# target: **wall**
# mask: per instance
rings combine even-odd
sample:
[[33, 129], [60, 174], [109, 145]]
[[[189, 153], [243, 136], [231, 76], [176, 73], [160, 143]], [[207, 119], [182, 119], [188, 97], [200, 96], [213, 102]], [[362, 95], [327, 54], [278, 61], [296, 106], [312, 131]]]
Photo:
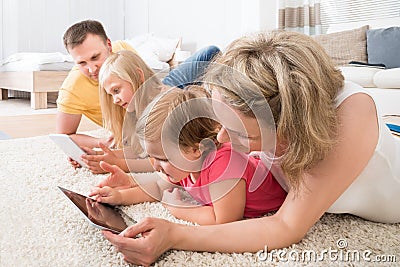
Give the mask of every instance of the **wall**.
[[184, 49], [193, 51], [205, 45], [214, 44], [223, 48], [235, 38], [247, 32], [274, 28], [276, 24], [276, 0], [204, 0], [198, 1], [176, 0], [69, 0], [0, 0], [0, 60], [16, 52], [53, 52], [57, 51], [66, 52], [62, 43], [62, 36], [67, 27], [78, 21], [89, 18], [99, 20], [103, 23], [109, 36], [113, 40], [129, 38], [139, 34], [150, 33], [163, 37], [182, 37]]
[[3, 58], [17, 52], [53, 52], [57, 51], [66, 52], [62, 40], [63, 33], [70, 25], [78, 21], [89, 18], [100, 20], [104, 23], [106, 30], [112, 39], [119, 39], [124, 38], [124, 8], [125, 0], [67, 0], [0, 0], [1, 12], [1, 40], [1, 54]]
[[248, 32], [258, 31], [266, 29], [272, 29], [276, 27], [277, 5], [275, 0], [206, 0], [198, 1], [176, 0], [132, 0], [126, 2], [126, 8], [127, 12], [125, 29], [127, 37], [131, 37], [139, 34], [143, 34], [149, 32], [166, 37], [182, 37], [183, 43], [182, 48], [193, 51], [206, 45], [213, 44], [217, 45], [223, 48], [234, 39]]

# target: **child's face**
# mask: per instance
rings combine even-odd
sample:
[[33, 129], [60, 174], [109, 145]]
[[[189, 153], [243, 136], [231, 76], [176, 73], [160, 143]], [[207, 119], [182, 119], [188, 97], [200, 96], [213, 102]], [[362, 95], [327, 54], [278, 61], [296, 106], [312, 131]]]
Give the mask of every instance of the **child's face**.
[[[163, 148], [160, 142], [155, 143], [153, 142], [145, 142], [145, 147], [147, 152], [150, 157], [154, 158], [153, 166], [156, 170], [164, 173], [169, 176], [170, 180], [174, 182], [178, 182], [187, 177], [191, 173], [196, 173], [187, 169], [182, 169], [181, 170], [182, 166], [180, 166], [182, 160], [179, 160], [179, 154], [177, 157], [167, 158], [163, 150]], [[186, 151], [180, 150], [182, 156], [188, 161], [197, 161], [201, 155], [199, 151]], [[193, 166], [190, 167], [193, 168]]]
[[133, 97], [134, 93], [133, 87], [131, 83], [122, 79], [115, 75], [111, 75], [105, 80], [104, 84], [104, 88], [107, 93], [113, 97], [113, 103], [120, 106], [130, 112], [134, 111], [134, 107], [131, 105], [129, 105]]

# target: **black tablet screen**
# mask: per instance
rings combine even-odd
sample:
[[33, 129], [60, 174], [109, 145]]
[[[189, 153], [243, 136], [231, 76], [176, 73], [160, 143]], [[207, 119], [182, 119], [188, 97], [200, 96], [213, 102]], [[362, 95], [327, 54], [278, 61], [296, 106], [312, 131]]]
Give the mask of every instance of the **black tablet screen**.
[[127, 225], [119, 212], [113, 207], [109, 205], [97, 202], [90, 198], [64, 188], [60, 187], [59, 188], [85, 216], [89, 220], [96, 226], [102, 229], [110, 230], [115, 233], [119, 233], [123, 231], [127, 226]]

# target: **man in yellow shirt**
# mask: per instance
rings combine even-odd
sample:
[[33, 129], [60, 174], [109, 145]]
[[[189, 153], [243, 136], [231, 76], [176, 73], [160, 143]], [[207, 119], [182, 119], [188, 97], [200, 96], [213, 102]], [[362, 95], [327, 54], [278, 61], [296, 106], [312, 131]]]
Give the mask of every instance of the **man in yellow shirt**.
[[[112, 43], [107, 36], [101, 23], [93, 20], [86, 20], [77, 23], [68, 28], [64, 35], [63, 39], [65, 47], [76, 63], [62, 84], [57, 101], [58, 113], [57, 112], [56, 131], [60, 133], [68, 134], [79, 146], [84, 147], [91, 148], [99, 146], [99, 141], [107, 147], [112, 146], [112, 138], [100, 140], [92, 136], [81, 134], [77, 134], [77, 130], [83, 115], [100, 126], [103, 126], [102, 121], [102, 115], [99, 98], [98, 77], [100, 69], [107, 57], [113, 53], [122, 50], [130, 50], [137, 53], [129, 44], [123, 41], [117, 41]], [[215, 46], [208, 46], [198, 51], [190, 57], [182, 64], [177, 67], [173, 70], [163, 79], [162, 83], [167, 86], [176, 86], [180, 88], [192, 83], [196, 83], [197, 79], [201, 77], [207, 66], [214, 56], [218, 54], [220, 50]], [[94, 173], [105, 172], [99, 166], [98, 161], [92, 161], [88, 168]], [[72, 166], [77, 167], [81, 166], [76, 162], [70, 159]], [[99, 154], [103, 161], [106, 161], [104, 152]], [[121, 153], [120, 158], [124, 158]]]
[[[83, 115], [98, 125], [102, 127], [102, 115], [99, 98], [98, 77], [99, 71], [107, 57], [113, 53], [122, 50], [130, 50], [137, 53], [126, 41], [116, 41], [112, 43], [108, 37], [101, 23], [93, 20], [86, 20], [76, 23], [68, 28], [63, 37], [64, 44], [67, 50], [73, 58], [76, 64], [72, 69], [63, 83], [60, 89], [57, 104], [58, 109], [56, 127], [56, 132], [67, 134], [79, 145], [91, 148], [99, 146], [99, 139], [86, 135], [76, 133]], [[209, 63], [220, 51], [218, 47], [214, 46], [208, 46], [198, 51], [190, 57], [182, 64], [173, 70], [163, 79], [162, 83], [167, 86], [175, 86], [182, 88], [187, 85], [195, 82], [203, 73]], [[100, 140], [107, 146], [112, 145], [112, 139]]]
[[63, 37], [64, 44], [67, 50], [73, 58], [76, 64], [71, 70], [63, 83], [58, 96], [57, 103], [58, 111], [57, 115], [56, 132], [68, 134], [81, 146], [93, 147], [97, 146], [99, 140], [88, 135], [76, 134], [82, 115], [84, 115], [89, 119], [98, 125], [102, 127], [102, 116], [99, 99], [98, 77], [99, 71], [106, 58], [113, 52], [124, 50], [130, 50], [136, 52], [129, 44], [123, 41], [116, 41], [112, 43], [108, 37], [101, 23], [97, 21], [90, 20], [86, 20], [77, 23], [68, 28]]

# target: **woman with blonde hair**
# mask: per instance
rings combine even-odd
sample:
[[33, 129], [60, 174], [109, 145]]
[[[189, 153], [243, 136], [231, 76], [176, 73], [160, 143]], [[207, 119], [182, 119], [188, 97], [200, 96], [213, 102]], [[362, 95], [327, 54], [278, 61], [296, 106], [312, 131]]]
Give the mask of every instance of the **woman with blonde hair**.
[[[260, 156], [266, 163], [270, 162], [273, 175], [288, 192], [285, 201], [275, 215], [214, 226], [186, 226], [154, 218], [148, 218], [128, 228], [120, 236], [104, 231], [104, 236], [119, 249], [127, 261], [137, 264], [148, 265], [153, 262], [164, 252], [170, 249], [218, 252], [257, 252], [267, 246], [269, 250], [287, 247], [300, 241], [325, 212], [348, 213], [373, 221], [389, 223], [400, 223], [400, 152], [400, 140], [393, 136], [383, 122], [377, 111], [374, 101], [361, 87], [353, 83], [346, 82], [325, 51], [311, 38], [301, 33], [274, 31], [269, 33], [240, 38], [232, 43], [207, 72], [205, 79], [212, 91], [212, 99], [216, 102], [214, 110], [222, 125], [217, 139], [221, 142], [230, 141], [234, 144], [247, 144], [243, 148], [249, 151], [261, 151]], [[276, 149], [272, 155], [270, 131], [276, 129]], [[267, 104], [272, 114], [258, 114]], [[231, 117], [240, 117], [241, 123], [234, 121]], [[143, 237], [135, 238], [139, 233], [143, 233]], [[240, 125], [245, 128], [245, 132], [240, 130]]]
[[[125, 171], [140, 172], [153, 170], [148, 159], [141, 159], [143, 151], [134, 132], [136, 121], [150, 101], [164, 89], [175, 86], [182, 88], [189, 84], [199, 82], [204, 70], [215, 55], [219, 53], [219, 49], [214, 46], [208, 46], [198, 51], [184, 62], [174, 69], [170, 71], [166, 77], [161, 81], [151, 68], [136, 54], [130, 51], [124, 50], [111, 54], [105, 61], [100, 70], [99, 78], [100, 101], [103, 118], [103, 126], [112, 133], [114, 140], [114, 151], [103, 144], [98, 144], [103, 151], [96, 151], [89, 148], [83, 148], [89, 155], [82, 155], [82, 160], [88, 165], [90, 170], [95, 173], [102, 173], [108, 170], [103, 170], [99, 165], [99, 161], [105, 161], [111, 164], [119, 166]], [[123, 132], [124, 128], [128, 132]]]

